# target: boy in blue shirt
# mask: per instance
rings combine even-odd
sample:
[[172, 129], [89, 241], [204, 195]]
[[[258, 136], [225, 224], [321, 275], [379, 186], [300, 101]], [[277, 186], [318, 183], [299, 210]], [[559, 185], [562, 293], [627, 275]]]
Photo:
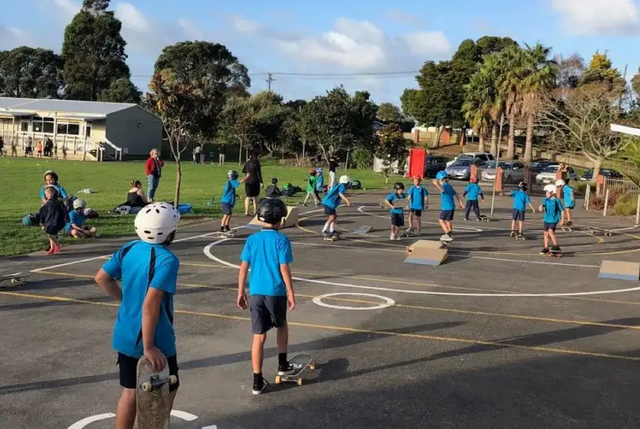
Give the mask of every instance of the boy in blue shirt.
[[[553, 184], [551, 184], [544, 187], [546, 197], [538, 209], [543, 213], [544, 247], [540, 253], [548, 255], [552, 254], [559, 256], [561, 251], [556, 238], [555, 231], [557, 224], [562, 220], [564, 220], [564, 208], [562, 204], [555, 194], [556, 188]], [[549, 250], [549, 237], [554, 245]]]
[[239, 273], [236, 305], [243, 310], [247, 310], [247, 300], [245, 292], [245, 285], [250, 268], [251, 272], [249, 280], [249, 302], [253, 339], [251, 352], [253, 372], [253, 395], [261, 394], [267, 385], [262, 374], [264, 347], [268, 331], [275, 327], [277, 331], [276, 339], [278, 351], [278, 375], [285, 375], [294, 369], [287, 359], [288, 335], [287, 310], [292, 311], [295, 307], [295, 297], [289, 263], [293, 263], [292, 248], [288, 237], [276, 231], [287, 213], [287, 206], [283, 201], [276, 199], [266, 199], [261, 202], [257, 210], [258, 220], [264, 223], [264, 229], [248, 237], [240, 257], [242, 262]]
[[575, 209], [575, 195], [574, 190], [569, 184], [569, 179], [565, 180], [567, 181], [561, 180], [556, 181], [556, 186], [561, 189], [561, 194], [563, 199], [564, 207], [564, 218], [560, 226], [571, 228], [573, 226], [572, 217], [572, 210]]
[[[137, 363], [143, 355], [151, 362], [154, 371], [160, 372], [167, 366], [171, 375], [178, 376], [176, 339], [173, 324], [174, 302], [179, 265], [178, 258], [167, 248], [174, 240], [180, 215], [174, 207], [166, 203], [154, 203], [144, 207], [135, 217], [135, 229], [140, 239], [124, 244], [103, 266], [95, 276], [95, 281], [106, 294], [120, 303], [113, 334], [112, 346], [117, 351], [120, 383], [123, 389], [116, 412], [116, 428], [132, 429], [136, 418]], [[170, 402], [172, 407], [179, 385], [179, 381], [170, 386]], [[121, 287], [117, 284], [117, 280], [121, 280]]]
[[458, 194], [448, 182], [448, 175], [444, 170], [437, 173], [436, 177], [433, 181], [433, 183], [441, 193], [441, 210], [439, 218], [439, 223], [445, 234], [441, 237], [441, 241], [453, 241], [452, 226], [452, 222], [455, 212], [456, 205], [455, 207], [454, 196], [457, 201], [460, 209], [465, 209]]
[[400, 240], [400, 228], [404, 226], [404, 216], [403, 207], [393, 205], [397, 201], [405, 201], [408, 195], [403, 192], [405, 188], [403, 183], [398, 182], [394, 184], [394, 192], [390, 193], [385, 199], [385, 203], [390, 210], [391, 218], [391, 227], [390, 240]]
[[346, 203], [347, 207], [351, 207], [351, 202], [346, 196], [346, 184], [350, 182], [349, 176], [344, 175], [339, 178], [339, 183], [335, 185], [330, 189], [322, 200], [322, 204], [324, 207], [324, 212], [329, 217], [322, 230], [323, 237], [328, 238], [326, 237], [338, 236], [339, 234], [334, 228], [337, 217], [337, 209], [343, 200]]
[[236, 200], [236, 190], [240, 184], [247, 180], [249, 176], [248, 172], [240, 181], [237, 180], [239, 176], [236, 171], [230, 170], [227, 174], [228, 179], [223, 188], [223, 191], [221, 199], [221, 207], [223, 215], [221, 222], [221, 226], [220, 233], [225, 235], [232, 236], [233, 234], [229, 226]]
[[316, 171], [316, 189], [317, 193], [320, 193], [324, 192], [324, 179], [323, 172], [322, 168], [317, 168]]
[[421, 227], [422, 223], [421, 218], [422, 211], [428, 207], [429, 201], [429, 194], [426, 188], [421, 185], [421, 178], [417, 176], [413, 178], [414, 186], [411, 187], [408, 192], [410, 214], [409, 215], [409, 228], [407, 232], [409, 234], [416, 230], [418, 235], [421, 235]]
[[473, 209], [477, 219], [477, 222], [481, 220], [480, 214], [480, 210], [478, 201], [478, 197], [481, 197], [484, 201], [484, 196], [481, 187], [477, 184], [478, 180], [475, 175], [470, 177], [470, 183], [466, 186], [465, 191], [463, 195], [466, 199], [466, 205], [464, 218], [466, 222], [469, 220], [469, 216], [471, 209]]
[[65, 233], [77, 238], [83, 238], [98, 237], [97, 230], [95, 227], [85, 227], [84, 225], [85, 221], [84, 210], [86, 206], [86, 202], [80, 198], [73, 201], [73, 210], [68, 213], [69, 221], [65, 227]]
[[[519, 182], [519, 191], [512, 191], [510, 195], [514, 198], [512, 213], [511, 232], [510, 237], [516, 237], [517, 241], [525, 239], [523, 233], [525, 218], [526, 207], [528, 204], [534, 214], [536, 209], [532, 206], [530, 198], [527, 193], [528, 185], [523, 182]], [[518, 233], [516, 233], [516, 220], [518, 223]]]

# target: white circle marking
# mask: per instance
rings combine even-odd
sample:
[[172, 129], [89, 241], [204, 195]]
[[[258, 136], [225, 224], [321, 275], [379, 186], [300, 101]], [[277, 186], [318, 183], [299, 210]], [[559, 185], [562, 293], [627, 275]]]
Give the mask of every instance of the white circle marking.
[[[373, 294], [361, 293], [331, 293], [314, 297], [313, 300], [314, 303], [320, 306], [334, 309], [349, 310], [361, 311], [366, 310], [375, 310], [387, 308], [395, 305], [395, 301], [387, 297], [382, 296]], [[345, 306], [330, 304], [326, 303], [321, 300], [328, 298], [336, 296], [346, 296], [344, 295], [353, 296], [362, 296], [379, 299], [384, 302], [371, 307], [363, 307]]]

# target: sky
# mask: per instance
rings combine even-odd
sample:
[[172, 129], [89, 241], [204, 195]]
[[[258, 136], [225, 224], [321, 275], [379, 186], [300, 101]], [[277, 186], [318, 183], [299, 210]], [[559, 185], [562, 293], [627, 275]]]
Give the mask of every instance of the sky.
[[[417, 87], [415, 76], [425, 61], [449, 59], [462, 40], [479, 38], [486, 35], [510, 37], [522, 44], [541, 43], [553, 47], [553, 54], [580, 54], [588, 62], [595, 51], [606, 52], [621, 72], [628, 66], [628, 79], [636, 73], [640, 64], [640, 0], [396, 0], [392, 2], [376, 0], [287, 0], [140, 0], [112, 1], [111, 8], [123, 23], [123, 36], [127, 42], [126, 51], [133, 81], [141, 90], [146, 91], [154, 63], [164, 46], [186, 40], [203, 40], [224, 44], [249, 69], [252, 93], [267, 89], [267, 73], [273, 73], [272, 89], [283, 95], [286, 100], [313, 98], [342, 83], [348, 91], [368, 90], [376, 103], [390, 102], [399, 105], [403, 89]], [[60, 53], [65, 27], [80, 8], [81, 0], [22, 0], [18, 2], [3, 2], [3, 12], [0, 16], [0, 50], [24, 45], [47, 48]]]

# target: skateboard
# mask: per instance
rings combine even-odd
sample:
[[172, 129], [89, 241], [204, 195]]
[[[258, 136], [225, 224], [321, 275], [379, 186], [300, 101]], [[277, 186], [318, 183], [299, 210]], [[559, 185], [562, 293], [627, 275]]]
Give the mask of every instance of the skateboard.
[[300, 387], [303, 383], [303, 379], [301, 375], [306, 368], [309, 368], [311, 370], [315, 370], [315, 364], [313, 363], [313, 359], [311, 355], [306, 353], [303, 353], [292, 356], [289, 360], [289, 363], [293, 366], [294, 370], [292, 373], [283, 375], [277, 375], [275, 378], [275, 384], [281, 384], [287, 382], [294, 382]]
[[481, 221], [486, 222], [490, 222], [491, 220], [485, 215], [481, 215], [480, 218]]
[[169, 368], [167, 364], [161, 373], [153, 372], [151, 364], [144, 355], [138, 362], [137, 367], [137, 378], [136, 399], [137, 417], [138, 429], [169, 429], [169, 424], [171, 408], [169, 385], [177, 383], [177, 377], [169, 374]]
[[403, 237], [413, 237], [421, 235], [421, 234], [416, 231], [418, 230], [407, 230], [401, 233], [402, 238]]
[[232, 231], [228, 232], [224, 232], [218, 231], [216, 233], [215, 231], [215, 236], [219, 237], [220, 238], [233, 238], [235, 237], [235, 233]]
[[1, 284], [6, 281], [10, 282], [11, 285], [15, 285], [16, 286], [21, 285], [25, 283], [24, 278], [28, 277], [31, 274], [29, 273], [18, 272], [16, 273], [4, 275], [0, 277], [0, 284]]
[[444, 239], [440, 238], [441, 248], [443, 248], [451, 246], [453, 239]]
[[522, 234], [517, 234], [515, 237], [516, 241], [524, 241], [526, 240], [526, 236]]
[[554, 251], [550, 250], [548, 254], [547, 252], [547, 257], [555, 257], [559, 258], [563, 256], [562, 255], [561, 251]]
[[323, 240], [326, 241], [335, 241], [341, 239], [341, 233], [336, 231], [332, 234], [325, 236], [323, 236]]

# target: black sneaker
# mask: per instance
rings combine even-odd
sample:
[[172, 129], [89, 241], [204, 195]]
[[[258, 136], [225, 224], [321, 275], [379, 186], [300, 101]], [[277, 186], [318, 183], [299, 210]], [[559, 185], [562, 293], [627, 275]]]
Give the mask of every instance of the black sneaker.
[[255, 395], [259, 395], [260, 394], [266, 389], [269, 387], [269, 383], [263, 378], [258, 379], [254, 381], [252, 393]]
[[295, 368], [294, 367], [291, 363], [288, 362], [284, 364], [279, 364], [278, 369], [278, 375], [282, 376], [287, 374], [293, 372]]
[[510, 237], [515, 237], [516, 235], [516, 233], [513, 229], [510, 234]]
[[547, 248], [543, 248], [540, 252], [541, 255], [545, 255], [549, 253], [549, 249]]

